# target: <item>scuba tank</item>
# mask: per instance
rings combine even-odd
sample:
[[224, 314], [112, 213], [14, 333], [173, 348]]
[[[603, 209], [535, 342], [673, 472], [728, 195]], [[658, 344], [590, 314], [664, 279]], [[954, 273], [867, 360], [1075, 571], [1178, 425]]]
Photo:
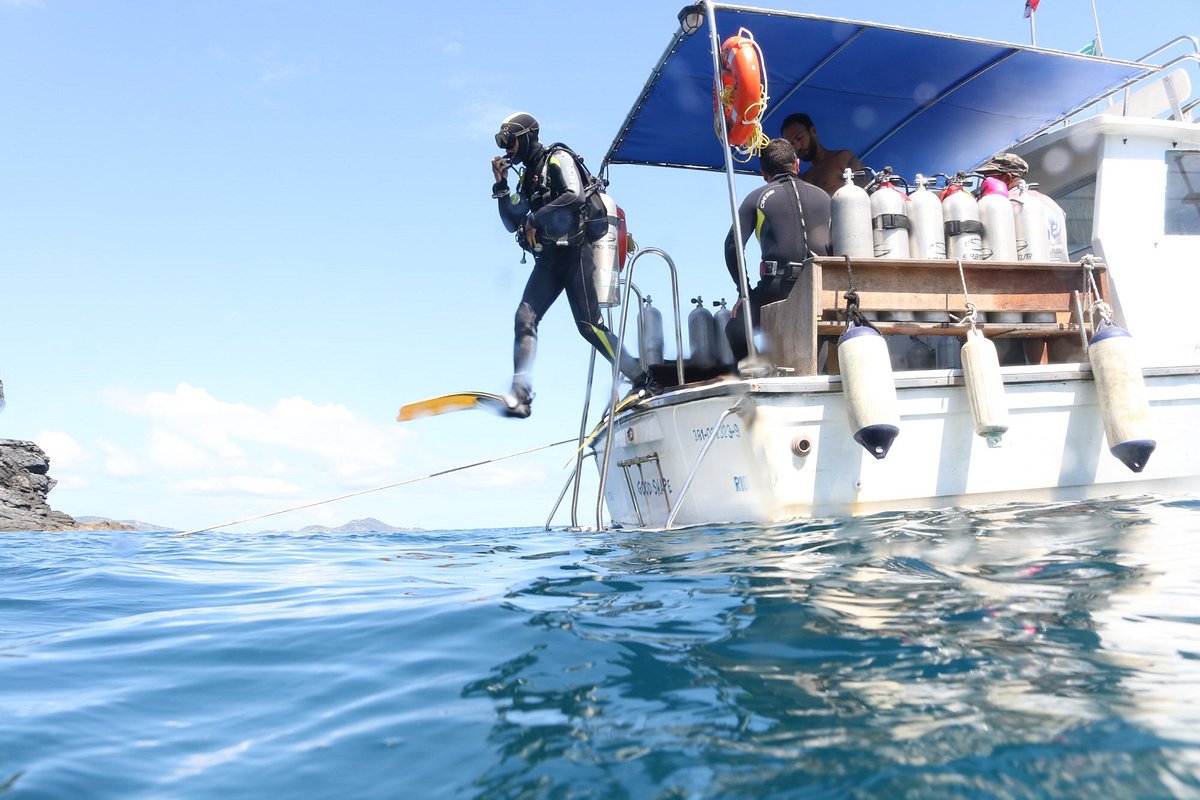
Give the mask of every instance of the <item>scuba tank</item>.
[[607, 228], [603, 234], [589, 245], [594, 269], [593, 278], [599, 307], [612, 307], [620, 304], [619, 272], [623, 265], [625, 230], [624, 213], [607, 194], [602, 192], [598, 195], [603, 202], [607, 218]]
[[942, 205], [935, 194], [928, 189], [926, 185], [932, 185], [937, 179], [916, 175], [916, 189], [909, 194], [910, 206], [909, 216], [911, 227], [909, 237], [910, 257], [916, 259], [945, 259], [946, 253]]
[[983, 259], [982, 230], [976, 199], [962, 187], [967, 175], [960, 172], [950, 182], [941, 194], [946, 245], [946, 255], [948, 259], [979, 260]]
[[661, 312], [652, 305], [651, 297], [647, 295], [644, 299], [644, 304], [638, 315], [639, 347], [643, 369], [664, 362], [664, 343], [663, 324]]
[[985, 255], [989, 260], [1004, 261], [1017, 261], [1017, 251], [1014, 215], [1006, 184], [998, 178], [990, 177], [984, 179], [981, 196], [978, 201], [978, 210], [983, 229], [983, 244]]
[[731, 313], [726, 306], [726, 302], [724, 298], [719, 301], [713, 301], [712, 305], [720, 309], [714, 313], [714, 355], [716, 363], [722, 366], [733, 366], [736, 362], [726, 332], [726, 327], [731, 317]]
[[1019, 260], [1048, 261], [1069, 261], [1069, 255], [1066, 238], [1066, 220], [1062, 209], [1024, 181], [1020, 181], [1016, 189], [1010, 193], [1014, 213]]
[[689, 313], [688, 322], [690, 353], [689, 361], [693, 366], [704, 367], [713, 365], [715, 361], [714, 325], [713, 316], [705, 307], [701, 297], [697, 296], [690, 301], [697, 306]]
[[854, 172], [848, 168], [843, 173], [844, 185], [835, 191], [831, 199], [831, 227], [830, 231], [831, 251], [832, 255], [849, 256], [855, 258], [868, 258], [874, 256], [871, 201], [865, 190], [853, 183]]
[[894, 184], [901, 179], [891, 173], [891, 168], [887, 166], [877, 178], [876, 187], [869, 197], [872, 226], [873, 253], [876, 258], [898, 259], [909, 258], [909, 236], [910, 222], [908, 214], [909, 203], [907, 195]]

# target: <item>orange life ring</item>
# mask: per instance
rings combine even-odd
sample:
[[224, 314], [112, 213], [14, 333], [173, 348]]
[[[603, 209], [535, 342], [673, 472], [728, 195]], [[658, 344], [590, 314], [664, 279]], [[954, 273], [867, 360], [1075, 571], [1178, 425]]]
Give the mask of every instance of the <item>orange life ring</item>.
[[714, 110], [723, 109], [729, 144], [735, 146], [753, 145], [757, 140], [761, 131], [759, 121], [765, 106], [763, 83], [763, 69], [760, 52], [748, 30], [741, 29], [737, 35], [731, 36], [724, 41], [720, 50], [720, 75], [721, 89], [714, 102]]

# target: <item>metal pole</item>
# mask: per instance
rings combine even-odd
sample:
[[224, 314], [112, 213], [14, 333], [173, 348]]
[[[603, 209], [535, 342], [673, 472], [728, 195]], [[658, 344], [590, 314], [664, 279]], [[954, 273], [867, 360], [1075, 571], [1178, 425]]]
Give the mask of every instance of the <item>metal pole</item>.
[[1096, 34], [1094, 51], [1093, 55], [1102, 57], [1103, 53], [1100, 30], [1095, 0], [1092, 0], [1091, 4], [1092, 8]]
[[[716, 114], [722, 139], [727, 179], [728, 194], [732, 217], [735, 242], [735, 254], [738, 266], [739, 289], [746, 305], [741, 311], [747, 344], [747, 356], [737, 367], [745, 374], [764, 374], [767, 366], [759, 357], [754, 343], [752, 318], [749, 307], [749, 288], [742, 242], [742, 235], [738, 213], [738, 204], [734, 182], [734, 170], [724, 112], [718, 103]], [[714, 92], [718, 94], [721, 90], [719, 53], [720, 45], [716, 27], [715, 12], [712, 3], [705, 2], [705, 6], [710, 34], [710, 46], [712, 59]]]

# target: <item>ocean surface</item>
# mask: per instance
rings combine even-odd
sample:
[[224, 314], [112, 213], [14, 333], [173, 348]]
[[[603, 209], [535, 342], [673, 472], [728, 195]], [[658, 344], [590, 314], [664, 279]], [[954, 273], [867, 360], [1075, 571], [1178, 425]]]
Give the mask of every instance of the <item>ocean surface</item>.
[[1137, 497], [1078, 504], [1026, 505], [811, 521], [777, 528], [726, 527], [652, 533], [516, 529], [347, 534], [0, 533], [0, 799], [37, 798], [1131, 798], [1200, 797], [1200, 498]]

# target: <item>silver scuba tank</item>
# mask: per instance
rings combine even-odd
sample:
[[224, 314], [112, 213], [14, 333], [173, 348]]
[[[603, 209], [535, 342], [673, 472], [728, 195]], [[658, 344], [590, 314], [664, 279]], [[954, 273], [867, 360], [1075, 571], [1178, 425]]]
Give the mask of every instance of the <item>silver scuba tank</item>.
[[984, 255], [988, 260], [1001, 261], [1017, 261], [1017, 251], [1014, 215], [1007, 187], [999, 178], [989, 177], [983, 181], [982, 194], [978, 201], [978, 210], [983, 229], [983, 241]]
[[946, 254], [948, 259], [980, 260], [983, 258], [982, 231], [977, 202], [970, 192], [964, 189], [961, 175], [955, 178], [948, 187], [942, 203], [946, 244]]
[[712, 305], [719, 308], [714, 314], [714, 357], [717, 364], [724, 366], [733, 366], [736, 361], [726, 333], [726, 327], [731, 317], [731, 313], [727, 308], [726, 301], [723, 297], [720, 301], [713, 301]]
[[638, 320], [639, 332], [639, 348], [643, 370], [649, 366], [664, 363], [664, 341], [663, 322], [661, 313], [657, 308], [653, 307], [651, 298], [648, 294], [644, 299], [642, 308], [639, 312]]
[[916, 175], [916, 189], [909, 195], [910, 205], [909, 218], [911, 227], [909, 237], [910, 257], [916, 259], [944, 259], [946, 255], [942, 206], [936, 195], [926, 187], [935, 182], [937, 178], [926, 178], [920, 174]]
[[848, 168], [843, 172], [844, 185], [835, 191], [831, 199], [831, 251], [833, 255], [846, 255], [856, 258], [869, 258], [874, 256], [871, 203], [867, 192], [853, 183], [853, 171]]
[[621, 232], [620, 210], [610, 196], [602, 192], [598, 194], [604, 203], [608, 224], [605, 233], [589, 245], [594, 268], [593, 279], [596, 291], [598, 306], [603, 307], [612, 307], [620, 304], [619, 270], [621, 265], [619, 247]]
[[1066, 237], [1066, 224], [1065, 215], [1057, 204], [1022, 180], [1010, 195], [1014, 214], [1019, 260], [1048, 261], [1069, 261], [1069, 256]]
[[702, 367], [712, 366], [715, 362], [714, 331], [713, 315], [705, 307], [701, 297], [697, 296], [690, 301], [697, 306], [691, 311], [688, 317], [688, 322], [690, 353], [689, 361], [693, 366]]
[[909, 257], [909, 236], [910, 222], [908, 214], [909, 201], [907, 197], [893, 182], [898, 177], [890, 176], [889, 168], [884, 170], [884, 174], [870, 197], [870, 204], [872, 220], [873, 253], [875, 258], [903, 259]]

